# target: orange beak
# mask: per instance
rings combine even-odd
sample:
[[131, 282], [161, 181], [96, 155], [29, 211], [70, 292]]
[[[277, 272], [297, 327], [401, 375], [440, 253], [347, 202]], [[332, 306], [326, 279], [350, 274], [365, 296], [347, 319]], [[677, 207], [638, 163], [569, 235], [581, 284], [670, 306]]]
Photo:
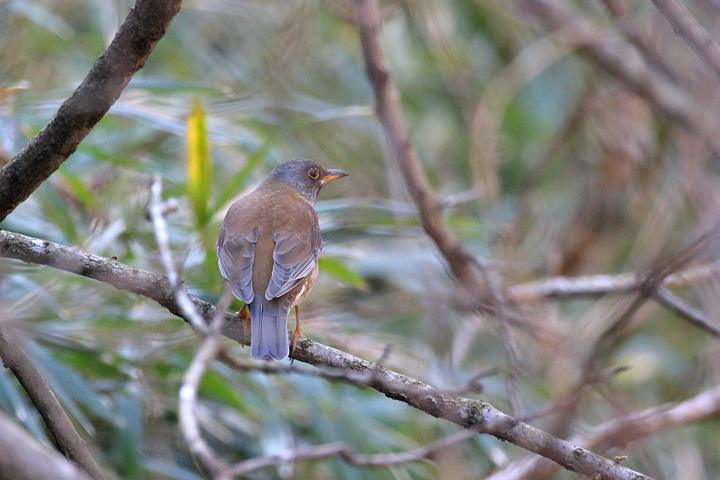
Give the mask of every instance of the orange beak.
[[337, 179], [342, 178], [348, 176], [348, 173], [342, 170], [338, 169], [327, 169], [326, 171], [325, 169], [321, 178], [321, 185], [327, 184]]

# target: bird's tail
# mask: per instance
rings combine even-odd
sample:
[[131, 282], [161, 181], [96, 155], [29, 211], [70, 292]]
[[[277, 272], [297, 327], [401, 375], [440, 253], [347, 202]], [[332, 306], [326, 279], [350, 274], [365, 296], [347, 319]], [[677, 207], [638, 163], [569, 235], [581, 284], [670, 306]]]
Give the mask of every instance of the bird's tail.
[[249, 305], [251, 320], [251, 352], [253, 359], [280, 360], [287, 358], [289, 354], [289, 347], [287, 327], [287, 311], [275, 302], [268, 301], [262, 295], [256, 295], [254, 301]]

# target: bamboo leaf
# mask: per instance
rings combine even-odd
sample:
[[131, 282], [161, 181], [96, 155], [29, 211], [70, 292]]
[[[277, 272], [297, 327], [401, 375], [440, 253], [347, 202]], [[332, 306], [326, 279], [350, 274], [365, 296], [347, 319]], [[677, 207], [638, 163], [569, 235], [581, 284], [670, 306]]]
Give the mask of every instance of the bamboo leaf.
[[198, 226], [203, 227], [207, 222], [209, 217], [208, 204], [211, 193], [212, 175], [212, 159], [210, 155], [205, 112], [203, 105], [199, 100], [194, 100], [187, 121], [186, 137], [187, 145], [187, 192]]
[[319, 258], [319, 268], [330, 275], [343, 283], [363, 290], [368, 288], [366, 280], [357, 272], [349, 267], [337, 257], [323, 256]]

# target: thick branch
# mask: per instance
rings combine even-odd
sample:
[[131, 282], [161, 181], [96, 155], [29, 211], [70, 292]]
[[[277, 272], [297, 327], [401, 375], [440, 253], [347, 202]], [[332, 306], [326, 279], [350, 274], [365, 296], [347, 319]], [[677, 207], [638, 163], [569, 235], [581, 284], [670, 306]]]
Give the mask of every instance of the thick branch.
[[23, 201], [69, 157], [94, 126], [105, 114], [117, 99], [134, 74], [141, 68], [157, 43], [164, 34], [171, 20], [180, 9], [181, 0], [137, 0], [112, 42], [98, 59], [81, 84], [63, 104], [55, 115], [40, 133], [27, 144], [0, 172], [0, 222]]
[[[360, 373], [374, 372], [371, 387], [390, 398], [398, 400], [438, 418], [442, 418], [465, 427], [473, 427], [550, 459], [569, 469], [590, 476], [599, 475], [603, 478], [641, 480], [647, 477], [607, 459], [517, 420], [483, 401], [465, 398], [449, 392], [439, 390], [418, 380], [382, 367], [375, 367], [372, 363], [331, 347], [304, 338], [298, 344], [293, 355], [294, 359], [318, 366], [349, 370]], [[174, 300], [173, 290], [166, 277], [128, 266], [117, 261], [81, 252], [72, 248], [10, 232], [0, 231], [0, 256], [49, 266], [105, 282], [123, 290], [134, 292], [156, 301], [178, 316], [185, 318]], [[243, 321], [234, 315], [225, 315], [222, 334], [247, 346], [250, 334], [242, 328]], [[207, 323], [213, 318], [214, 306], [195, 298], [191, 298]]]
[[47, 428], [60, 451], [67, 457], [75, 462], [91, 476], [95, 479], [101, 479], [105, 476], [88, 449], [85, 441], [79, 434], [57, 398], [31, 360], [23, 350], [19, 339], [12, 332], [8, 326], [1, 326], [0, 331], [0, 357], [3, 363], [16, 377], [41, 415]]
[[91, 480], [86, 474], [58, 453], [40, 443], [24, 430], [0, 412], [0, 464], [0, 478], [16, 480]]

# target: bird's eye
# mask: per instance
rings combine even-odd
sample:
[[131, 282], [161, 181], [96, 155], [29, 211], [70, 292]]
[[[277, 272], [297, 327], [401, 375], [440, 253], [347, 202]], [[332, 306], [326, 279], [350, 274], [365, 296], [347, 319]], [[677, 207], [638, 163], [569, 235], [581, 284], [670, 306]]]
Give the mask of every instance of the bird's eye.
[[313, 180], [317, 180], [319, 177], [319, 173], [320, 175], [319, 169], [316, 167], [312, 167], [308, 169], [307, 173], [308, 177], [312, 179]]

